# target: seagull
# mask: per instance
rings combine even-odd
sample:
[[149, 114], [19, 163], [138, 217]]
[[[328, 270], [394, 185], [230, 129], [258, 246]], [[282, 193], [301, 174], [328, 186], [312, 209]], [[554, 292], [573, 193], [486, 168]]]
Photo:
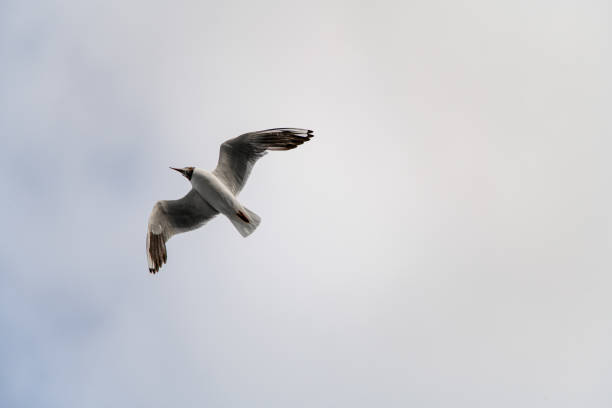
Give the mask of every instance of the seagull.
[[226, 141], [221, 145], [217, 167], [211, 172], [196, 167], [170, 168], [180, 173], [190, 181], [192, 188], [185, 196], [177, 200], [164, 200], [156, 202], [149, 217], [146, 245], [149, 272], [156, 274], [167, 260], [166, 242], [174, 235], [197, 229], [220, 213], [226, 216], [243, 237], [250, 235], [260, 224], [261, 218], [238, 201], [237, 197], [246, 182], [255, 163], [270, 150], [291, 150], [311, 139], [314, 135], [312, 130], [293, 128], [277, 128], [247, 133]]

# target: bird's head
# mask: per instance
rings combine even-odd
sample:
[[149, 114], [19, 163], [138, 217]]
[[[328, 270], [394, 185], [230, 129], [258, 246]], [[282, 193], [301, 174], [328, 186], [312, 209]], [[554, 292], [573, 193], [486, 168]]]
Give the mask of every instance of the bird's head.
[[195, 167], [187, 167], [180, 169], [181, 168], [177, 168], [169, 167], [172, 169], [177, 171], [187, 178], [189, 180], [191, 180]]

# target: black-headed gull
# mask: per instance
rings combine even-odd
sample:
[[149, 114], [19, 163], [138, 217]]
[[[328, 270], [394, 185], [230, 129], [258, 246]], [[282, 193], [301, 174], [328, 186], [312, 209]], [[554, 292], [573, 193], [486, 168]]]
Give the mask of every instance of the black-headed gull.
[[255, 162], [269, 150], [290, 150], [311, 139], [314, 135], [311, 130], [292, 128], [278, 128], [248, 133], [226, 141], [221, 146], [217, 168], [211, 172], [196, 167], [172, 168], [185, 176], [192, 183], [192, 188], [182, 199], [158, 201], [154, 206], [149, 219], [146, 245], [149, 271], [155, 274], [167, 260], [166, 243], [173, 235], [197, 229], [219, 213], [226, 215], [243, 237], [249, 236], [257, 227], [261, 220], [259, 216], [245, 207], [238, 201], [237, 196], [246, 182]]

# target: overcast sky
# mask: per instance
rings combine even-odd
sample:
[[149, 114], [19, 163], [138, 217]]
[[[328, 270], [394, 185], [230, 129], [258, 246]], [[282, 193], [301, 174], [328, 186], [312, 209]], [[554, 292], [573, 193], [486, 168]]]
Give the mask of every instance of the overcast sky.
[[[299, 2], [243, 1], [4, 1], [0, 1], [0, 184], [2, 191], [0, 249], [0, 406], [7, 407], [608, 407], [612, 406], [612, 161], [611, 5], [609, 1], [305, 1]], [[167, 166], [215, 168], [220, 142], [245, 132], [279, 126], [313, 128], [315, 139], [291, 152], [273, 152], [259, 162], [240, 197], [243, 203], [263, 218], [255, 234], [243, 240], [227, 219], [218, 217], [200, 230], [174, 237], [168, 244], [168, 263], [156, 277], [148, 273], [145, 254], [146, 222], [154, 201], [182, 197], [190, 185]]]

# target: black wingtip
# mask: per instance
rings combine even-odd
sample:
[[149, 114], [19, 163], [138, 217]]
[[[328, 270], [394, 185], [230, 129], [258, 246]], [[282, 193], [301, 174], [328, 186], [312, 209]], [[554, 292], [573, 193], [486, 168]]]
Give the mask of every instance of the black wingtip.
[[305, 137], [308, 141], [309, 140], [314, 137], [314, 131], [312, 130], [307, 130]]

